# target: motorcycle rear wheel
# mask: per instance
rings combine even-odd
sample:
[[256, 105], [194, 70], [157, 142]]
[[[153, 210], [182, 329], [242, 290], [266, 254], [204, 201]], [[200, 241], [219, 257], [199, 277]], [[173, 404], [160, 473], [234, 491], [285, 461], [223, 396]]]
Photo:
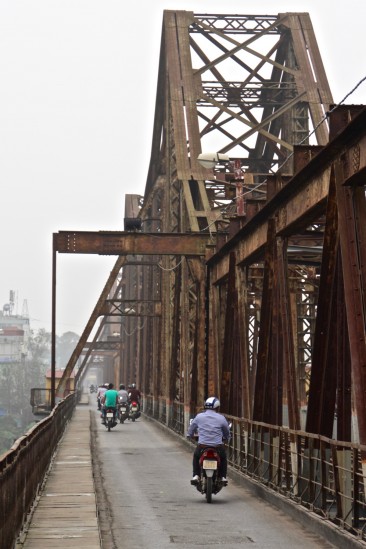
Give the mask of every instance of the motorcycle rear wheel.
[[212, 496], [213, 478], [211, 477], [207, 477], [206, 482], [206, 497], [207, 503], [211, 503], [212, 501]]

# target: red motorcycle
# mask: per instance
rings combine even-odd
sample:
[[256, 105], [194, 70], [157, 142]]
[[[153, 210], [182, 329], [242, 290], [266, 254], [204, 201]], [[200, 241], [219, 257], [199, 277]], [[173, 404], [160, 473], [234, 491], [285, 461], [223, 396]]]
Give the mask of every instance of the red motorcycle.
[[217, 494], [227, 483], [222, 481], [218, 476], [218, 472], [220, 467], [220, 457], [217, 451], [214, 447], [206, 447], [201, 454], [199, 461], [200, 467], [200, 477], [196, 485], [198, 491], [206, 496], [207, 503], [212, 503], [212, 494]]
[[140, 417], [141, 413], [140, 410], [140, 406], [138, 402], [132, 400], [129, 405], [129, 413], [128, 418], [130, 421], [130, 418], [133, 422]]

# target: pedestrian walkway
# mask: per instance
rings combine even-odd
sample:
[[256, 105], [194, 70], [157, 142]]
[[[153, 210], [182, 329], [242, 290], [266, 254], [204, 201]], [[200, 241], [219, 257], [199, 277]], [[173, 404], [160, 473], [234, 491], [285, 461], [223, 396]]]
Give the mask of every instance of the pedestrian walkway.
[[100, 536], [98, 524], [96, 500], [92, 468], [90, 442], [90, 409], [80, 403], [76, 408], [72, 420], [68, 425], [55, 455], [53, 463], [35, 509], [31, 522], [23, 540], [17, 545], [17, 549], [69, 549], [101, 549]]

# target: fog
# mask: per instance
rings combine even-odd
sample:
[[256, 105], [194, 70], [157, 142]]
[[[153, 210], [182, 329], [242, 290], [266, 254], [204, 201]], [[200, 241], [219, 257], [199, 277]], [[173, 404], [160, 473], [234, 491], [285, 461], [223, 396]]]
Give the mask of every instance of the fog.
[[[0, 219], [0, 307], [9, 300], [9, 289], [17, 292], [16, 312], [21, 313], [26, 302], [33, 329], [51, 329], [51, 297], [52, 233], [61, 230], [123, 230], [124, 198], [125, 193], [143, 193], [149, 163], [162, 23], [163, 9], [183, 9], [201, 13], [275, 13], [287, 11], [309, 11], [334, 98], [337, 103], [365, 76], [364, 64], [358, 61], [364, 49], [365, 2], [352, 0], [345, 5], [335, 1], [295, 0], [279, 2], [267, 1], [253, 3], [207, 0], [169, 2], [144, 0], [136, 4], [114, 0], [103, 2], [95, 0], [0, 0], [0, 67], [2, 84], [0, 88], [0, 128], [2, 209]], [[82, 333], [115, 261], [115, 257], [61, 255], [57, 260], [57, 332], [61, 334], [69, 330]], [[366, 103], [364, 83], [349, 99], [348, 103]]]

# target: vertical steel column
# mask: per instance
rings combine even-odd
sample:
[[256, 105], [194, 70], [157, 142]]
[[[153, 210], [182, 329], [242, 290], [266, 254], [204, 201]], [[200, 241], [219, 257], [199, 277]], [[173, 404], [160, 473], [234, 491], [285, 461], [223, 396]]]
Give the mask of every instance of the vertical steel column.
[[291, 307], [287, 258], [286, 244], [283, 239], [277, 239], [277, 247], [279, 274], [279, 292], [282, 336], [282, 348], [284, 369], [286, 374], [286, 382], [287, 398], [289, 418], [289, 427], [295, 430], [299, 430], [300, 426], [299, 405], [298, 398], [294, 344], [294, 335], [293, 331]]
[[238, 416], [251, 419], [252, 408], [251, 403], [252, 396], [251, 393], [250, 372], [249, 351], [249, 338], [248, 315], [248, 295], [247, 270], [239, 267], [237, 270], [237, 278], [236, 283], [238, 298], [238, 324], [239, 342], [241, 351], [240, 358], [240, 362], [237, 367], [241, 369], [241, 378], [242, 384], [240, 388], [242, 394], [238, 396], [241, 398], [240, 408], [241, 412]]
[[235, 282], [236, 276], [236, 261], [234, 253], [230, 253], [229, 264], [229, 271], [227, 287], [225, 323], [224, 341], [222, 353], [222, 360], [220, 398], [222, 409], [225, 413], [232, 414], [235, 407], [233, 400], [233, 384], [235, 353], [235, 349], [238, 344], [237, 333], [237, 306]]
[[272, 330], [271, 329], [273, 309], [273, 285], [275, 249], [276, 245], [275, 226], [275, 219], [270, 219], [268, 223], [268, 228], [267, 243], [265, 257], [263, 284], [263, 289], [260, 318], [260, 332], [258, 348], [258, 356], [256, 374], [253, 408], [253, 420], [271, 423], [271, 396], [269, 388], [270, 384], [270, 346]]
[[[335, 174], [338, 210], [338, 215], [345, 295], [352, 367], [354, 393], [360, 443], [366, 445], [366, 345], [365, 322], [365, 305], [363, 301], [363, 296], [366, 288], [363, 276], [364, 272], [363, 255], [362, 249], [365, 245], [360, 238], [364, 231], [365, 220], [356, 217], [360, 209], [355, 207], [355, 196], [364, 201], [366, 196], [354, 192], [354, 189], [345, 187], [344, 163], [341, 158], [337, 158], [335, 165]], [[366, 459], [363, 455], [362, 461], [366, 464]]]
[[51, 399], [50, 401], [51, 409], [53, 409], [55, 405], [56, 389], [56, 288], [57, 266], [56, 234], [53, 234], [52, 259], [52, 318], [51, 341]]
[[327, 204], [325, 229], [317, 313], [313, 350], [306, 427], [306, 431], [331, 437], [333, 430], [334, 412], [337, 374], [336, 367], [330, 355], [331, 347], [337, 344], [336, 338], [339, 331], [331, 329], [331, 318], [335, 311], [332, 307], [334, 291], [334, 282], [336, 270], [338, 245], [339, 240], [338, 233], [337, 207], [334, 174], [331, 173], [329, 192]]

